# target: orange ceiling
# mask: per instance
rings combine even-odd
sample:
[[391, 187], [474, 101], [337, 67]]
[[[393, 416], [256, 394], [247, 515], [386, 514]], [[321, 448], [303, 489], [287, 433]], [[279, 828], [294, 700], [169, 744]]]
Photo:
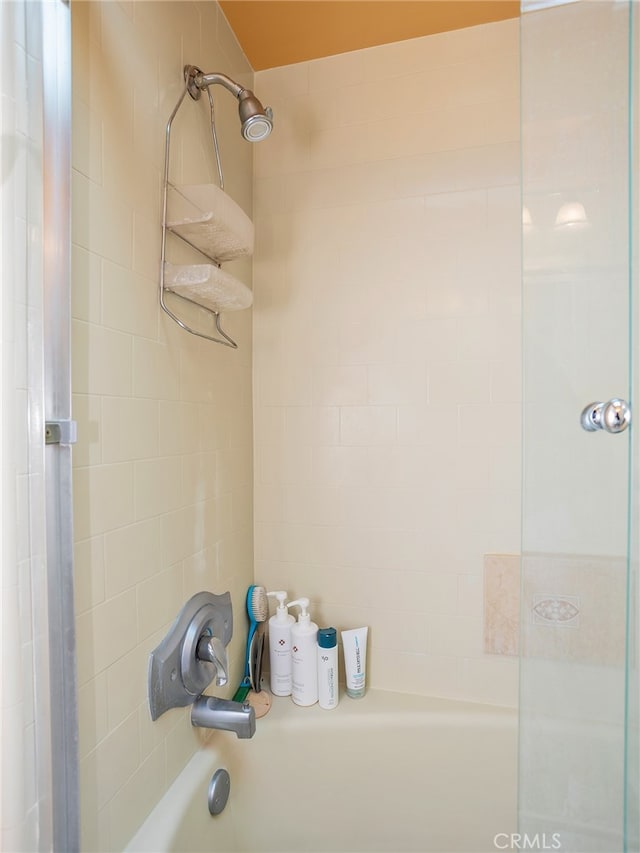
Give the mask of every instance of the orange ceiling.
[[220, 0], [220, 5], [252, 66], [256, 71], [416, 37], [519, 16], [519, 0]]

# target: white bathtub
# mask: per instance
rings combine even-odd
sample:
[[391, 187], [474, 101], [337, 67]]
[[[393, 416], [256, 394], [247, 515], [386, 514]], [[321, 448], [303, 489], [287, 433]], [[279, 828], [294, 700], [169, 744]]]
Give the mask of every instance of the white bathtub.
[[[128, 845], [127, 850], [186, 853], [200, 851], [262, 853], [340, 853], [467, 851], [473, 853], [496, 850], [495, 835], [516, 832], [517, 740], [516, 712], [505, 709], [370, 690], [363, 699], [354, 701], [342, 695], [338, 709], [298, 708], [288, 699], [274, 699], [270, 714], [257, 721], [257, 732], [251, 740], [239, 740], [232, 734], [215, 731], [208, 745], [194, 756]], [[231, 775], [231, 792], [225, 811], [214, 818], [208, 813], [207, 794], [210, 777], [221, 766]]]

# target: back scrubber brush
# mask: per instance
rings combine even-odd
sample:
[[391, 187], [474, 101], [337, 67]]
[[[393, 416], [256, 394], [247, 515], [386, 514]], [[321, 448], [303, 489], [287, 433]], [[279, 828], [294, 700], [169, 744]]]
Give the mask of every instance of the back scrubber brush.
[[250, 623], [247, 641], [244, 678], [234, 696], [234, 701], [244, 702], [250, 690], [260, 692], [261, 688], [260, 683], [262, 672], [262, 663], [265, 639], [266, 620], [268, 619], [268, 600], [266, 590], [263, 586], [251, 585], [248, 589], [246, 600], [246, 605]]

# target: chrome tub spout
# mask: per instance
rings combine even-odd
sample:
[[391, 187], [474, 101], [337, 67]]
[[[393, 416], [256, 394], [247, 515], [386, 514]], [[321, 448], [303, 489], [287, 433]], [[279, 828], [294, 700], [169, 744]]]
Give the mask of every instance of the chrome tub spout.
[[256, 730], [255, 710], [248, 702], [242, 703], [210, 696], [200, 695], [192, 705], [191, 720], [193, 726], [230, 731], [235, 732], [238, 738], [252, 738]]

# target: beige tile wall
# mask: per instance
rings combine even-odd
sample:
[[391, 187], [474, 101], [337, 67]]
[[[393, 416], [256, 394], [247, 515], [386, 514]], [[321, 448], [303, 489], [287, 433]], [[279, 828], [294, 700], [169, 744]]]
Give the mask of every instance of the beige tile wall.
[[482, 582], [483, 554], [520, 551], [520, 243], [518, 27], [513, 20], [256, 73], [256, 87], [275, 110], [275, 134], [255, 151], [254, 365], [256, 582], [311, 598], [314, 619], [340, 628], [370, 625], [370, 684], [382, 688], [508, 704], [516, 704], [516, 662], [483, 653]]
[[[371, 625], [371, 685], [505, 703], [515, 702], [514, 663], [482, 655], [482, 554], [519, 549], [519, 248], [517, 26], [508, 22], [260, 73], [257, 94], [276, 109], [276, 134], [255, 151], [256, 305], [255, 329], [256, 581], [311, 595], [318, 621]], [[74, 410], [81, 436], [75, 452], [75, 519], [84, 850], [121, 847], [199, 743], [183, 711], [150, 723], [145, 698], [147, 657], [185, 599], [200, 589], [231, 590], [237, 614], [252, 574], [251, 314], [230, 316], [227, 324], [242, 346], [238, 354], [190, 337], [158, 311], [159, 209], [164, 126], [179, 94], [182, 65], [189, 61], [251, 83], [251, 72], [216, 7], [204, 3], [74, 3]], [[187, 101], [176, 126], [172, 168], [177, 181], [214, 180], [205, 110]], [[232, 98], [217, 99], [227, 190], [251, 213], [251, 152], [240, 140]], [[232, 683], [240, 679], [243, 630], [237, 618]], [[246, 281], [251, 267], [236, 268]]]
[[[160, 197], [165, 125], [182, 89], [182, 65], [193, 62], [207, 71], [222, 71], [250, 86], [253, 75], [215, 3], [180, 2], [73, 2], [73, 362], [74, 412], [80, 436], [74, 454], [77, 620], [83, 850], [120, 850], [200, 742], [185, 711], [173, 711], [151, 724], [146, 702], [147, 653], [159, 642], [184, 602], [197, 590], [232, 591], [236, 616], [230, 692], [241, 679], [244, 648], [244, 593], [253, 576], [252, 486], [251, 311], [228, 316], [226, 325], [241, 347], [237, 353], [186, 334], [158, 309], [157, 301], [161, 214]], [[205, 101], [186, 100], [174, 123], [171, 175], [176, 182], [208, 182], [216, 176]], [[252, 151], [241, 139], [235, 100], [221, 89], [215, 95], [226, 190], [252, 215]], [[212, 324], [196, 309], [186, 316], [210, 332]], [[236, 273], [250, 284], [251, 264], [237, 264]], [[169, 257], [180, 250], [169, 238]]]

